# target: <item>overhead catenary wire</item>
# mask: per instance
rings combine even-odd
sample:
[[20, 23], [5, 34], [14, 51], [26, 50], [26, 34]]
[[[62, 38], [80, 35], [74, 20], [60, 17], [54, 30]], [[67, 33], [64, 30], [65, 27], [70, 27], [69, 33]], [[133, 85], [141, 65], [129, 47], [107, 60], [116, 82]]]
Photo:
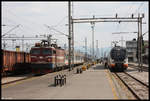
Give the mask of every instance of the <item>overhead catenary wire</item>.
[[[26, 19], [23, 18], [24, 17], [19, 17], [10, 10], [7, 11], [9, 12], [14, 16], [18, 18], [21, 18], [20, 21], [22, 19], [30, 23], [37, 25], [37, 24], [41, 26], [43, 24], [40, 24], [36, 22], [30, 21]], [[54, 27], [58, 27], [64, 20], [65, 19], [68, 17], [67, 16], [63, 17], [55, 26], [54, 24]], [[30, 26], [24, 25], [24, 28], [27, 28], [28, 32], [30, 30], [31, 31], [30, 34], [32, 32], [33, 34], [33, 30]], [[36, 31], [36, 33], [40, 33], [38, 32]], [[63, 24], [63, 26], [64, 26], [64, 25]], [[29, 30], [28, 31], [28, 29], [29, 29]], [[25, 31], [26, 31], [26, 30], [25, 29]], [[34, 31], [35, 31], [35, 30], [34, 29]]]
[[[138, 8], [135, 10], [135, 12], [131, 14], [137, 14], [140, 8], [143, 6], [144, 3], [140, 3], [140, 5], [138, 6]], [[130, 24], [127, 22], [127, 23], [125, 23], [123, 26], [125, 26], [124, 29], [127, 27], [127, 24]], [[133, 6], [132, 4], [128, 11], [130, 11], [130, 10]], [[129, 15], [126, 13], [126, 15]], [[133, 4], [133, 3], [132, 3]]]
[[[68, 37], [68, 35], [56, 29], [54, 27], [48, 26], [48, 25], [44, 24], [46, 27], [48, 27], [48, 28], [52, 29], [59, 33], [59, 35], [64, 35]], [[74, 41], [75, 43], [81, 44], [81, 43], [79, 43], [79, 41]], [[80, 42], [82, 42], [80, 41]]]
[[[120, 25], [120, 28], [122, 24], [120, 23], [118, 23], [117, 29], [118, 31]], [[132, 3], [128, 10], [129, 11], [130, 11], [134, 4]], [[125, 17], [127, 14], [126, 12]], [[127, 24], [127, 23], [126, 22], [126, 24]], [[124, 25], [125, 25], [125, 24], [124, 23]]]
[[53, 27], [49, 26], [45, 24], [44, 25], [48, 28], [54, 30], [62, 35], [64, 35], [68, 37], [68, 35], [58, 30]]
[[[16, 21], [17, 23], [21, 23], [23, 26], [23, 27], [28, 29], [32, 31], [31, 32], [35, 31], [36, 33], [40, 33], [38, 32], [32, 28], [30, 27], [32, 23], [34, 25], [38, 25], [42, 26], [43, 25], [36, 22], [34, 22], [24, 18], [21, 16], [16, 15], [14, 12], [7, 7], [8, 8], [4, 10], [8, 10], [6, 11], [10, 13], [9, 14], [13, 15], [13, 17], [17, 17], [14, 19], [18, 19]], [[22, 22], [23, 20], [24, 24], [20, 22]], [[26, 24], [29, 23], [30, 23], [30, 25]]]
[[[17, 18], [17, 23], [18, 21], [18, 17], [20, 20], [19, 22], [24, 21], [29, 22], [27, 23], [31, 22], [30, 23], [32, 22], [33, 25], [33, 23], [37, 25], [37, 24], [39, 24], [32, 21], [28, 21], [30, 20], [24, 19], [24, 18], [17, 15], [9, 9], [6, 10], [10, 13], [8, 14], [10, 14], [14, 17]], [[29, 33], [34, 33], [32, 28], [31, 27], [27, 25], [27, 27], [24, 23], [24, 28], [22, 30], [23, 34], [24, 32], [25, 31]], [[57, 25], [57, 26], [61, 23], [63, 22], [61, 21], [65, 21], [63, 20], [68, 16], [65, 16]], [[36, 31], [36, 33], [40, 33], [38, 32]], [[24, 30], [25, 29], [27, 28], [27, 30]], [[22, 21], [22, 19], [23, 19], [23, 20]]]
[[[56, 27], [60, 26], [60, 24], [69, 16], [66, 16], [64, 17], [55, 25], [52, 27]], [[63, 26], [64, 26], [64, 25], [63, 24]]]
[[12, 31], [20, 26], [20, 24], [14, 27], [10, 30], [3, 34], [2, 37], [6, 35]]
[[[134, 15], [135, 14], [138, 13], [139, 9], [143, 6], [144, 3], [142, 2], [142, 3], [140, 3], [140, 5], [138, 7], [135, 11], [134, 13], [131, 13]], [[129, 24], [129, 22], [126, 23], [125, 24], [124, 23], [122, 27], [123, 27], [123, 29], [126, 29], [128, 27], [127, 24]], [[134, 3], [131, 4], [131, 6], [129, 8], [128, 11], [131, 11], [132, 8], [133, 8], [134, 5]], [[117, 24], [121, 26], [117, 26], [117, 30], [120, 29], [122, 24]], [[124, 14], [127, 15], [128, 13]], [[124, 27], [123, 27], [124, 26]], [[119, 27], [119, 28], [118, 28]]]

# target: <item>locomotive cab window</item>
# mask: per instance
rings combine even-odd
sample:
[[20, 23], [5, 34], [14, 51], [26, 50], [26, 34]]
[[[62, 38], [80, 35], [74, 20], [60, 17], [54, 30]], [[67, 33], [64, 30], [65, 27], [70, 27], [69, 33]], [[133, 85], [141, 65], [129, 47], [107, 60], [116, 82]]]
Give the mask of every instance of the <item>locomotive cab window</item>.
[[35, 50], [31, 50], [30, 53], [31, 54], [35, 54], [33, 55], [40, 54], [40, 50], [34, 49]]
[[42, 52], [42, 54], [47, 55], [48, 54], [52, 54], [51, 50], [49, 49], [43, 49]]

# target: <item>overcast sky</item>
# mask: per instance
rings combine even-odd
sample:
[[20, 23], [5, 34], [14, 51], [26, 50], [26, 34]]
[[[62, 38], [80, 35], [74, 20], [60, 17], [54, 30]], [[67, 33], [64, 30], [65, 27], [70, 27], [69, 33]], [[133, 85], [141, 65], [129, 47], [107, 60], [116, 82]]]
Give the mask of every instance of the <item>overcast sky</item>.
[[[66, 43], [68, 46], [68, 41], [66, 36], [61, 35], [55, 31], [53, 31], [47, 28], [44, 24], [51, 26], [55, 26], [54, 28], [66, 34], [68, 34], [68, 26], [65, 25], [68, 23], [68, 2], [20, 2], [16, 1], [18, 2], [2, 2], [2, 24], [9, 25], [7, 26], [2, 26], [2, 34], [4, 34], [15, 26], [19, 24], [22, 25], [17, 28], [8, 34], [17, 34], [15, 35], [20, 36], [24, 35], [25, 37], [30, 36], [40, 35], [47, 34], [52, 34], [53, 38], [57, 38], [58, 40], [58, 44], [62, 46]], [[91, 18], [94, 14], [96, 18], [97, 17], [115, 17], [116, 12], [117, 13], [119, 18], [120, 17], [126, 17], [131, 16], [132, 13], [134, 13], [136, 17], [138, 13], [145, 13], [145, 17], [142, 21], [147, 23], [143, 25], [143, 33], [147, 31], [148, 31], [148, 18], [149, 20], [148, 11], [148, 2], [73, 2], [73, 18], [85, 18], [89, 17]], [[95, 30], [94, 34], [95, 44], [97, 39], [98, 41], [98, 46], [99, 48], [106, 47], [110, 47], [111, 45], [111, 41], [118, 40], [116, 41], [121, 40], [121, 36], [125, 40], [132, 40], [132, 39], [137, 37], [137, 35], [135, 34], [117, 34], [112, 35], [112, 33], [117, 32], [133, 32], [137, 31], [137, 23], [119, 23], [121, 24], [114, 22], [101, 22], [95, 24]], [[74, 29], [75, 45], [76, 47], [79, 46], [83, 47], [85, 43], [84, 42], [85, 37], [87, 37], [88, 48], [89, 47], [90, 47], [92, 43], [92, 33], [91, 24], [89, 23], [79, 23], [74, 25]], [[32, 44], [36, 41], [25, 41], [25, 43]], [[145, 41], [149, 38], [147, 33], [144, 37]], [[16, 43], [18, 46], [21, 42], [17, 41]], [[125, 47], [125, 42], [124, 45]]]

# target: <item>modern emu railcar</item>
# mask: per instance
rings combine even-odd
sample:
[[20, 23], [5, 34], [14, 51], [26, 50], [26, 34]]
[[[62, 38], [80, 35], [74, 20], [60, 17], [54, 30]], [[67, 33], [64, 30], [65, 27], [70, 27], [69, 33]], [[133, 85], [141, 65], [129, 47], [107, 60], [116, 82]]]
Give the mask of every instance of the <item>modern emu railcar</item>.
[[127, 52], [126, 48], [118, 46], [114, 46], [116, 47], [113, 47], [108, 55], [107, 61], [107, 65], [110, 69], [112, 71], [123, 71], [128, 68], [128, 63]]

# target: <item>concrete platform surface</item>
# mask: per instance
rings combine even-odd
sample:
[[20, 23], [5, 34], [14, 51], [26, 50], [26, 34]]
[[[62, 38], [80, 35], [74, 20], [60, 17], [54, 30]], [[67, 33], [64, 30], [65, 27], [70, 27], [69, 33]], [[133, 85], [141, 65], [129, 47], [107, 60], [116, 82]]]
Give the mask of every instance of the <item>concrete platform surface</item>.
[[98, 64], [92, 67], [80, 74], [76, 74], [76, 70], [74, 70], [74, 72], [71, 76], [67, 76], [67, 81], [66, 85], [62, 86], [63, 87], [57, 86], [55, 88], [54, 83], [54, 77], [50, 74], [40, 76], [26, 80], [21, 81], [21, 82], [4, 86], [2, 86], [2, 99], [46, 99], [121, 99], [116, 96], [118, 95], [116, 89], [107, 72], [108, 70], [103, 67], [105, 66]]
[[66, 85], [62, 87], [56, 87], [55, 92], [51, 93], [50, 93], [47, 95], [51, 98], [49, 99], [116, 99], [116, 97], [113, 91], [112, 90], [111, 84], [110, 84], [108, 76], [107, 78], [106, 70], [102, 67], [97, 67], [99, 66], [91, 68], [90, 69], [85, 71], [81, 74], [76, 74], [70, 78], [69, 79]]
[[1, 78], [1, 84], [5, 84], [17, 81], [27, 79], [25, 78], [29, 78], [33, 76], [32, 74], [23, 74], [25, 75], [20, 75], [8, 77], [5, 77]]

